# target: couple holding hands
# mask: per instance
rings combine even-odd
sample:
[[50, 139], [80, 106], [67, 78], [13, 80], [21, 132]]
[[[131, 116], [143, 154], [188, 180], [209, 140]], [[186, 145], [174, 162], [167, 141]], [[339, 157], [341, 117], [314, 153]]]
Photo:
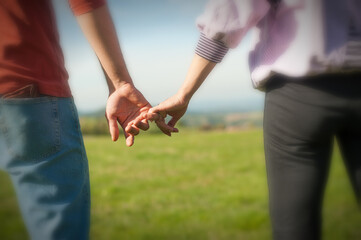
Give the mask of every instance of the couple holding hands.
[[[115, 141], [119, 138], [119, 130], [118, 123], [122, 126], [126, 140], [126, 145], [129, 146], [133, 145], [135, 136], [139, 134], [139, 130], [146, 130], [149, 128], [148, 121], [155, 121], [159, 129], [165, 134], [169, 136], [178, 130], [175, 126], [177, 122], [185, 113], [192, 96], [216, 64], [196, 54], [194, 58], [184, 84], [175, 95], [164, 101], [155, 107], [151, 107], [149, 103], [144, 97], [132, 84], [128, 82], [121, 84], [119, 88], [110, 91], [111, 93], [108, 99], [105, 115], [107, 119], [112, 140]], [[172, 116], [168, 123], [164, 122], [167, 115]]]
[[[249, 55], [249, 66], [254, 87], [265, 92], [264, 127], [264, 139], [269, 195], [270, 215], [274, 239], [320, 239], [323, 192], [325, 188], [334, 138], [338, 141], [355, 194], [360, 201], [361, 189], [361, 95], [361, 3], [357, 0], [284, 0], [211, 0], [203, 13], [197, 20], [200, 38], [185, 81], [176, 94], [153, 108], [134, 85], [125, 64], [111, 17], [105, 0], [69, 0], [70, 5], [84, 34], [95, 52], [103, 69], [109, 89], [109, 96], [106, 106], [106, 115], [112, 140], [116, 141], [119, 136], [119, 123], [123, 129], [127, 146], [131, 146], [140, 130], [148, 130], [148, 120], [154, 120], [163, 133], [169, 135], [178, 131], [175, 127], [177, 122], [184, 114], [193, 95], [216, 65], [221, 61], [230, 48], [236, 48], [250, 29], [254, 29], [255, 37]], [[0, 167], [10, 175], [20, 204], [21, 212], [31, 239], [88, 239], [90, 222], [90, 192], [88, 164], [76, 110], [68, 83], [68, 79], [50, 0], [2, 0], [0, 8]], [[164, 119], [167, 115], [172, 117], [167, 124]]]

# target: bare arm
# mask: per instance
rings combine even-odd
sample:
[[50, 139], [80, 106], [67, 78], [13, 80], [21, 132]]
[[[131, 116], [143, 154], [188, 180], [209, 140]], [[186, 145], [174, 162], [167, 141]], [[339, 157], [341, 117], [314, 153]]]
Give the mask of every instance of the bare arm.
[[112, 140], [115, 141], [119, 138], [119, 131], [118, 122], [124, 131], [127, 146], [133, 145], [134, 141], [134, 136], [138, 134], [140, 129], [147, 130], [149, 126], [146, 119], [138, 120], [141, 115], [147, 112], [152, 107], [149, 103], [139, 91], [135, 87], [127, 69], [118, 41], [114, 25], [110, 15], [109, 10], [106, 5], [91, 11], [77, 16], [77, 20], [83, 32], [96, 54], [101, 64], [106, 77], [109, 90], [109, 97], [107, 102], [105, 115], [107, 119]]
[[186, 76], [185, 80], [182, 85], [177, 94], [179, 95], [184, 102], [189, 102], [194, 94], [205, 80], [209, 74], [213, 69], [216, 65], [218, 63], [212, 62], [210, 61], [196, 54], [195, 54]]
[[147, 117], [149, 119], [158, 119], [154, 113], [158, 113], [163, 117], [167, 114], [173, 116], [168, 125], [173, 127], [186, 111], [189, 102], [193, 95], [204, 81], [217, 63], [222, 61], [229, 49], [237, 47], [248, 31], [250, 29], [258, 24], [268, 12], [270, 8], [268, 0], [246, 0], [242, 1], [236, 0], [220, 0], [218, 1], [209, 1], [203, 14], [197, 19], [197, 26], [201, 34], [197, 45], [196, 52], [183, 85], [175, 95], [151, 109]]
[[132, 80], [127, 69], [119, 44], [114, 25], [110, 15], [108, 7], [105, 5], [90, 12], [77, 16], [77, 20], [83, 32], [96, 54], [108, 78], [108, 85], [110, 93], [114, 91], [118, 87], [126, 83], [133, 84]]
[[189, 103], [193, 95], [198, 89], [205, 80], [209, 74], [217, 64], [195, 54], [185, 79], [181, 87], [176, 94], [161, 103], [157, 106], [151, 109], [149, 114], [146, 115], [149, 120], [158, 120], [159, 115], [153, 113], [158, 113], [163, 117], [168, 114], [173, 118], [168, 122], [168, 126], [172, 128], [176, 125], [177, 121], [183, 116], [187, 109]]

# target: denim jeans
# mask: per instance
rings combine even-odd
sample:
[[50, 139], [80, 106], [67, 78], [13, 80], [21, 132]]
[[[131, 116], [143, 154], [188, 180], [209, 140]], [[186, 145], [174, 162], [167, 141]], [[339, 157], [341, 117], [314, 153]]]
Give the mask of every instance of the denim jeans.
[[76, 109], [72, 98], [40, 97], [38, 98], [6, 99], [0, 99], [0, 168], [7, 172], [10, 176], [14, 186], [20, 206], [21, 212], [31, 239], [36, 240], [65, 239], [72, 239], [77, 240], [88, 239], [90, 216], [90, 192], [88, 164], [81, 133]]

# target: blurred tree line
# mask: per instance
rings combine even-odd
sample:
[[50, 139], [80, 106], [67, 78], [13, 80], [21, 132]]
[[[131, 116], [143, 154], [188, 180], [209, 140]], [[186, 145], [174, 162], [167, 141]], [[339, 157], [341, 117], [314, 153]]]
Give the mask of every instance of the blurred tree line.
[[[263, 117], [262, 113], [256, 113], [229, 113], [227, 114], [221, 113], [203, 114], [205, 113], [197, 114], [186, 114], [177, 124], [177, 128], [183, 128], [194, 129], [202, 131], [210, 131], [214, 130], [229, 131], [235, 131], [256, 128], [261, 128], [263, 124]], [[81, 127], [83, 134], [88, 135], [107, 135], [109, 134], [107, 122], [104, 116], [81, 116], [80, 121]], [[155, 125], [154, 123], [150, 123], [150, 128], [147, 132], [151, 134], [162, 134]], [[170, 119], [166, 119], [167, 122]]]

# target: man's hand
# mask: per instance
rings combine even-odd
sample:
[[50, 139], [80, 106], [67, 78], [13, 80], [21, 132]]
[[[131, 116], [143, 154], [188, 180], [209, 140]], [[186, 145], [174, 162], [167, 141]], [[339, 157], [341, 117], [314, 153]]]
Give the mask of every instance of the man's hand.
[[117, 140], [119, 136], [119, 128], [117, 123], [119, 123], [123, 129], [126, 140], [126, 146], [132, 146], [134, 142], [134, 136], [139, 135], [139, 129], [146, 130], [150, 127], [146, 119], [141, 118], [142, 114], [147, 113], [151, 106], [141, 93], [135, 88], [133, 84], [129, 83], [125, 83], [113, 91], [109, 96], [106, 107], [106, 111], [105, 116], [108, 120], [109, 130], [113, 141]]

